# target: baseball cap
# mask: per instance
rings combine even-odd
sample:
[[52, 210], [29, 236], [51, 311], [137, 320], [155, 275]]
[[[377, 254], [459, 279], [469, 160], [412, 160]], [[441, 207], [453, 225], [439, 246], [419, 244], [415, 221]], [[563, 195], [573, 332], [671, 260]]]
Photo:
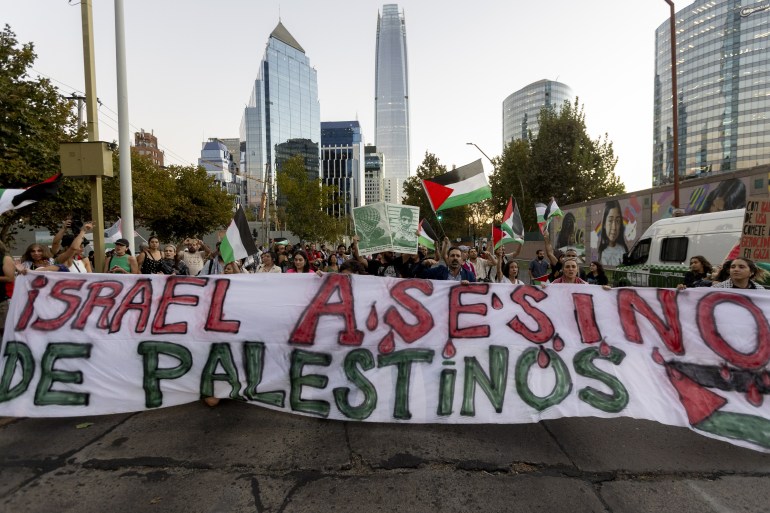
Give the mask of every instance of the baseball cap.
[[127, 247], [129, 246], [129, 242], [128, 240], [124, 238], [121, 238], [115, 241], [115, 245], [122, 245]]

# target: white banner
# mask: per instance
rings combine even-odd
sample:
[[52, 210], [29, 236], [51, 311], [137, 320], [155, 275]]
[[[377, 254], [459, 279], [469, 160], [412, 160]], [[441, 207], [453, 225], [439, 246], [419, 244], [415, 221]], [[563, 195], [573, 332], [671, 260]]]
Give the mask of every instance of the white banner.
[[770, 451], [770, 411], [763, 399], [770, 389], [768, 362], [770, 355], [770, 294], [764, 291], [633, 289], [604, 290], [595, 286], [553, 285], [546, 288], [481, 283], [462, 286], [458, 283], [340, 275], [229, 275], [204, 277], [76, 275], [65, 273], [30, 273], [17, 279], [0, 356], [0, 416], [72, 416], [127, 412], [183, 404], [207, 396], [230, 398], [283, 411], [341, 420], [431, 423], [525, 423], [571, 416], [634, 417], [682, 427], [759, 450]]

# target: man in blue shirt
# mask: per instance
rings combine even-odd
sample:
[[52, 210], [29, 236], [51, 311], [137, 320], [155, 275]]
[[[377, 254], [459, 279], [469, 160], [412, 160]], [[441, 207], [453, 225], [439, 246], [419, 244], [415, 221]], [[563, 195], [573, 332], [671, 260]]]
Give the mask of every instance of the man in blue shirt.
[[531, 261], [529, 265], [530, 283], [534, 283], [534, 279], [544, 276], [548, 274], [549, 262], [545, 258], [545, 254], [544, 250], [537, 250], [536, 254], [536, 258]]
[[450, 281], [457, 281], [465, 284], [476, 281], [475, 275], [462, 267], [462, 250], [458, 247], [454, 246], [449, 249], [447, 259], [447, 265], [440, 265], [429, 269], [426, 265], [430, 265], [435, 261], [427, 259], [423, 260], [423, 264], [418, 271], [417, 277], [425, 279], [443, 280]]

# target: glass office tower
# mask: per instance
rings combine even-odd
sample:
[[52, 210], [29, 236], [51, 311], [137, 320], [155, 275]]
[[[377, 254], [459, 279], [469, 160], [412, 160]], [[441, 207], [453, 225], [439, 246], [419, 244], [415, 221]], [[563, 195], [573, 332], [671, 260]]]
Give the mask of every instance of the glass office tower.
[[513, 93], [503, 101], [503, 149], [514, 139], [526, 139], [530, 130], [535, 137], [539, 131], [538, 118], [540, 110], [544, 107], [553, 107], [559, 110], [564, 101], [572, 101], [574, 97], [571, 88], [565, 84], [558, 82], [544, 79], [533, 83]]
[[322, 179], [325, 184], [336, 187], [338, 204], [331, 208], [328, 213], [337, 217], [352, 216], [352, 209], [363, 205], [364, 197], [364, 186], [362, 178], [364, 163], [364, 146], [360, 124], [356, 121], [343, 121], [339, 122], [321, 122], [321, 159]]
[[[376, 49], [375, 80], [375, 144], [387, 163], [387, 177], [393, 179], [388, 183], [403, 184], [410, 175], [409, 110], [405, 19], [403, 13], [399, 13], [397, 4], [386, 4], [378, 15]], [[401, 204], [402, 190], [391, 191], [394, 200]]]
[[[676, 13], [678, 143], [678, 171], [681, 179], [746, 168], [770, 162], [770, 49], [767, 44], [770, 33], [770, 6], [767, 2], [698, 0]], [[673, 182], [673, 131], [672, 108], [670, 23], [667, 18], [656, 30], [654, 96], [653, 157], [653, 186]]]
[[285, 160], [299, 154], [303, 157], [309, 174], [316, 180], [320, 177], [320, 112], [316, 70], [312, 68], [304, 50], [280, 21], [270, 36], [249, 101], [243, 115], [240, 134], [243, 148], [241, 166], [247, 178], [249, 191], [248, 202], [250, 206], [257, 207], [264, 203], [262, 198], [265, 187], [269, 184], [271, 203], [276, 193], [274, 174], [279, 172]]

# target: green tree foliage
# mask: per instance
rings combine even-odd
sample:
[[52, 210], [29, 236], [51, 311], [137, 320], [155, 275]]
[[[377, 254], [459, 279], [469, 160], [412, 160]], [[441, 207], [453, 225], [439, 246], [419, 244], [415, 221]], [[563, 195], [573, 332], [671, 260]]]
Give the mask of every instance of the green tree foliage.
[[[33, 43], [20, 45], [10, 27], [6, 24], [0, 34], [0, 185], [4, 188], [22, 188], [44, 180], [58, 172], [60, 168], [58, 153], [60, 143], [83, 140], [85, 133], [84, 127], [79, 127], [70, 102], [64, 99], [48, 79], [41, 78], [31, 79], [28, 73], [36, 58]], [[89, 195], [87, 182], [65, 179], [56, 200], [36, 203], [22, 209], [4, 214], [0, 220], [0, 239], [6, 242], [15, 230], [28, 224], [46, 226], [53, 229], [64, 218], [88, 202]]]
[[336, 218], [326, 213], [328, 209], [334, 205], [337, 187], [323, 185], [320, 179], [314, 180], [308, 177], [308, 173], [304, 165], [304, 160], [302, 156], [295, 156], [288, 160], [276, 175], [276, 180], [281, 196], [285, 198], [284, 212], [286, 227], [303, 241], [338, 241], [346, 231], [348, 222], [346, 218]]
[[491, 181], [494, 207], [502, 212], [511, 193], [518, 201], [522, 184], [526, 198], [519, 203], [525, 227], [531, 231], [536, 224], [534, 206], [536, 202], [546, 203], [553, 196], [560, 206], [582, 202], [623, 193], [626, 189], [614, 171], [617, 160], [607, 134], [593, 141], [586, 132], [584, 109], [577, 99], [572, 103], [566, 101], [558, 112], [552, 108], [543, 108], [538, 116], [539, 130], [536, 137], [530, 137], [529, 141], [513, 140], [505, 149]]
[[[407, 205], [419, 206], [421, 219], [426, 219], [440, 237], [446, 235], [453, 241], [457, 238], [467, 238], [469, 233], [469, 221], [472, 217], [470, 207], [464, 206], [438, 212], [442, 219], [438, 220], [423, 189], [422, 180], [434, 178], [448, 171], [445, 165], [441, 164], [435, 154], [430, 153], [426, 151], [423, 162], [417, 168], [416, 175], [409, 178], [404, 184], [404, 190], [403, 203]], [[483, 238], [484, 235], [479, 232], [476, 234]]]
[[142, 186], [134, 188], [135, 205], [140, 204], [146, 209], [147, 217], [143, 217], [142, 213], [135, 214], [135, 219], [141, 219], [136, 223], [145, 226], [163, 240], [180, 240], [186, 237], [200, 237], [217, 229], [227, 227], [233, 216], [233, 198], [215, 182], [202, 167], [190, 166], [171, 166], [165, 169], [143, 171], [145, 179]]

